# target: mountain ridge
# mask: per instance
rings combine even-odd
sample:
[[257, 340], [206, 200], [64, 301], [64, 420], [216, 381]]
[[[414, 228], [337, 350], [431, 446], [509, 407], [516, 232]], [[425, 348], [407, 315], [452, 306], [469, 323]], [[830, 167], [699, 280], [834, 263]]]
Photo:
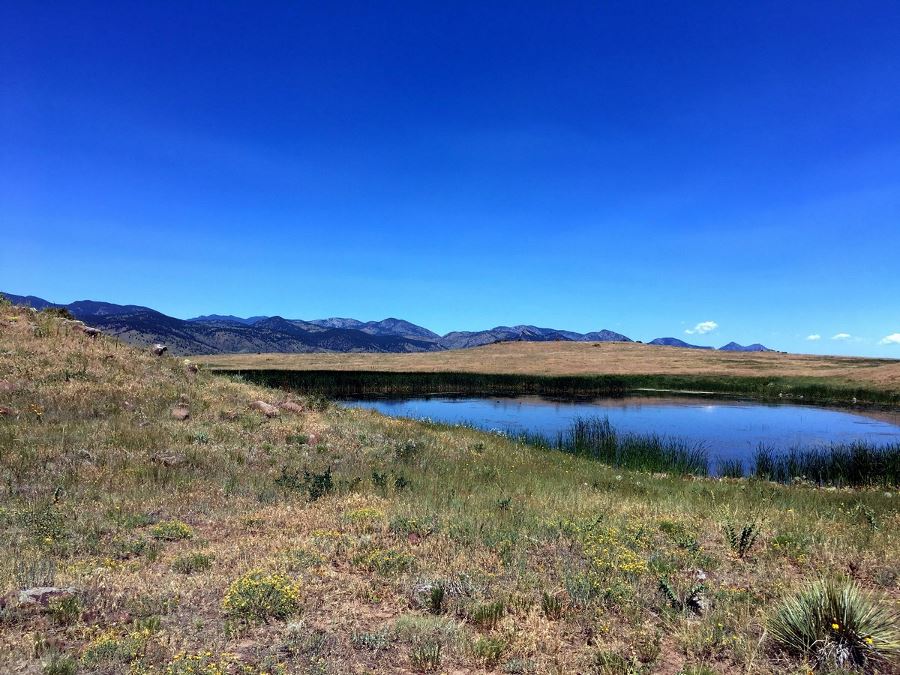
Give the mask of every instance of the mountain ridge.
[[[471, 348], [498, 342], [521, 341], [634, 342], [626, 335], [606, 329], [585, 333], [531, 325], [499, 326], [479, 331], [452, 331], [442, 336], [426, 328], [402, 319], [390, 317], [375, 322], [341, 317], [306, 320], [272, 316], [255, 316], [244, 318], [232, 315], [211, 314], [182, 319], [171, 317], [149, 307], [85, 300], [64, 304], [51, 302], [39, 297], [0, 293], [14, 303], [39, 309], [54, 308], [66, 309], [76, 318], [128, 342], [139, 345], [165, 344], [174, 355], [274, 352], [279, 353], [328, 352], [421, 352]], [[675, 338], [658, 338], [648, 344], [700, 349], [715, 349], [689, 344]], [[733, 342], [721, 347], [725, 351], [773, 351], [758, 343], [746, 346]]]

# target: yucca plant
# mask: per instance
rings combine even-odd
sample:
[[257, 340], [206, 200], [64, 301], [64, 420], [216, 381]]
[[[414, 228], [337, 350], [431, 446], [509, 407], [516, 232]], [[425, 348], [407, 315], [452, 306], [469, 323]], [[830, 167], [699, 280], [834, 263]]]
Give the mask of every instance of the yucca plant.
[[807, 659], [820, 668], [859, 668], [867, 672], [896, 663], [900, 655], [900, 635], [897, 628], [900, 617], [878, 598], [863, 592], [852, 582], [819, 581], [792, 597], [787, 598], [768, 622], [768, 629], [774, 641], [785, 651]]

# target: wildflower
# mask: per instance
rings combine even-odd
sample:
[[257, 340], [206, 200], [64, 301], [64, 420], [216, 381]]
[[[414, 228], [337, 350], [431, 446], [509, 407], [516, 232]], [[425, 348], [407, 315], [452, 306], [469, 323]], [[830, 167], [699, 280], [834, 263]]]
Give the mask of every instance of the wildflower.
[[840, 627], [838, 623], [835, 622], [831, 624], [831, 628], [836, 631], [839, 630]]

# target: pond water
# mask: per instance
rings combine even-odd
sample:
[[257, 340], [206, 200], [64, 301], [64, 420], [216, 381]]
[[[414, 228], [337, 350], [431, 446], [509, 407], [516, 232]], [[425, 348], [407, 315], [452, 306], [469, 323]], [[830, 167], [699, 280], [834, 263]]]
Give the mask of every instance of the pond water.
[[768, 404], [744, 401], [678, 397], [646, 397], [602, 398], [590, 400], [560, 400], [533, 396], [511, 397], [458, 397], [433, 396], [401, 399], [354, 399], [341, 402], [347, 406], [374, 409], [385, 415], [454, 424], [468, 424], [488, 431], [535, 432], [551, 438], [568, 429], [573, 420], [580, 417], [607, 417], [617, 433], [649, 433], [680, 438], [704, 445], [712, 461], [751, 458], [761, 443], [778, 451], [860, 441], [881, 445], [900, 442], [900, 412], [875, 412], [782, 404]]

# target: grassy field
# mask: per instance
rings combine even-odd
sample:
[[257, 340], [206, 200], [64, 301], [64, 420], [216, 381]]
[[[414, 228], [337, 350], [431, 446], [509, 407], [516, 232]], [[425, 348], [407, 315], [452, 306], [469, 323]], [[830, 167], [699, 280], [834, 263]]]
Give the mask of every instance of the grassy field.
[[[720, 673], [897, 672], [896, 613], [900, 596], [900, 494], [893, 490], [820, 489], [802, 482], [788, 486], [757, 480], [691, 478], [616, 469], [591, 459], [469, 429], [396, 420], [302, 396], [271, 418], [250, 403], [284, 404], [286, 393], [193, 368], [179, 359], [154, 357], [105, 338], [90, 339], [51, 315], [0, 305], [0, 672], [201, 674], [457, 672], [540, 673]], [[44, 604], [27, 604], [17, 591], [42, 585], [67, 589]], [[822, 577], [853, 586], [844, 594], [814, 585]], [[817, 611], [803, 615], [799, 635], [788, 618], [799, 616], [790, 599]]]
[[819, 404], [900, 406], [900, 360], [809, 356], [771, 353], [738, 353], [694, 350], [623, 343], [516, 343], [497, 344], [478, 348], [434, 353], [400, 354], [267, 354], [198, 357], [208, 368], [243, 374], [259, 383], [333, 395], [437, 393], [534, 393], [548, 395], [617, 395], [642, 390], [688, 391], [747, 396], [769, 400], [785, 399]]
[[858, 386], [889, 391], [900, 391], [900, 360], [850, 357], [818, 356], [776, 353], [746, 353], [688, 349], [630, 343], [509, 342], [462, 350], [405, 354], [243, 354], [196, 357], [211, 368], [273, 370], [339, 370], [362, 371], [494, 373], [547, 376], [570, 375], [690, 375], [736, 377], [814, 378], [840, 385]]

